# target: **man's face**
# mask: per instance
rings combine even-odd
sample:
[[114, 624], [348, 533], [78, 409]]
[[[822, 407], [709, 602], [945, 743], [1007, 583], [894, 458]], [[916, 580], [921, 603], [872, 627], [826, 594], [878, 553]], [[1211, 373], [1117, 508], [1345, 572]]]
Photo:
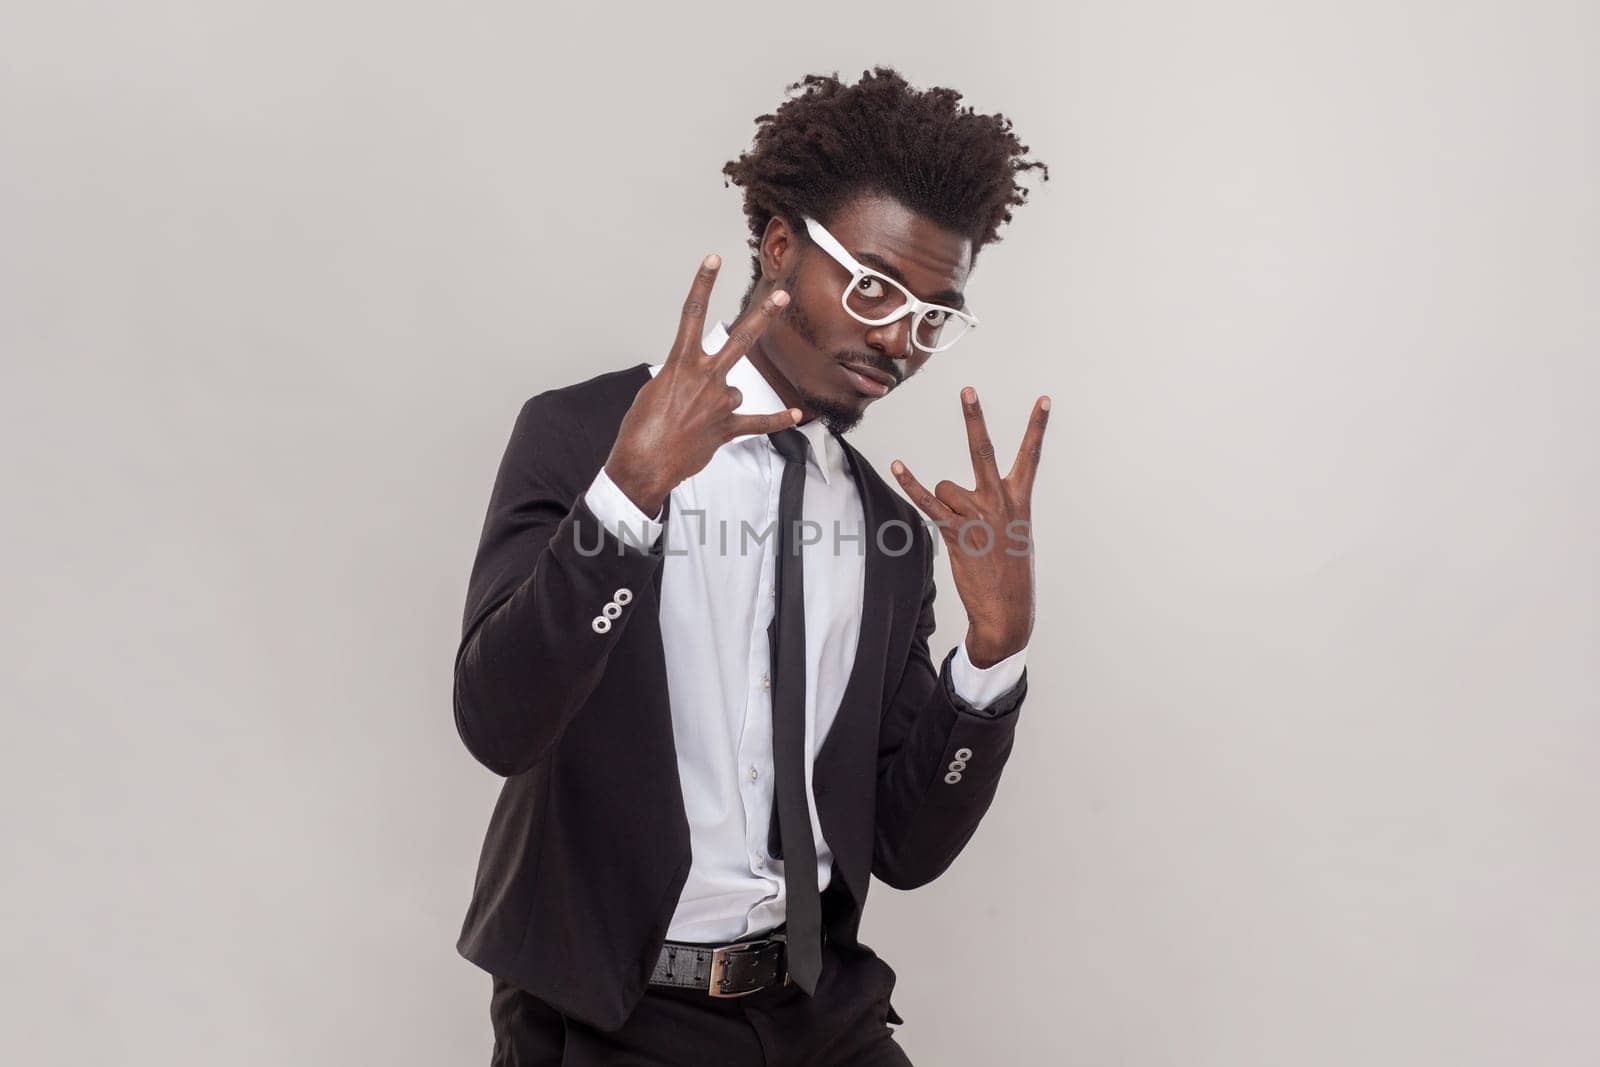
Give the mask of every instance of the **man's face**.
[[[869, 326], [850, 316], [840, 299], [851, 280], [850, 272], [820, 248], [796, 235], [782, 220], [773, 220], [760, 246], [763, 279], [751, 297], [752, 305], [776, 288], [790, 293], [790, 303], [759, 339], [749, 358], [764, 370], [785, 402], [841, 434], [853, 428], [877, 395], [846, 366], [859, 367], [868, 378], [877, 373], [891, 390], [920, 369], [931, 354], [910, 344], [911, 315], [885, 325]], [[889, 197], [870, 195], [857, 198], [823, 224], [860, 263], [900, 281], [919, 298], [963, 308], [962, 293], [971, 267], [971, 240], [938, 226]]]

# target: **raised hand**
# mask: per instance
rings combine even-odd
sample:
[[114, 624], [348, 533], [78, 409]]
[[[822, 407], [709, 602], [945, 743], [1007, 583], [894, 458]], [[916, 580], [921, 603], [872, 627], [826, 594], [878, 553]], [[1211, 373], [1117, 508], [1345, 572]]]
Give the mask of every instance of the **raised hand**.
[[738, 389], [725, 383], [727, 372], [752, 346], [788, 302], [788, 294], [778, 289], [735, 323], [720, 351], [707, 356], [703, 350], [704, 320], [721, 259], [713, 254], [702, 261], [684, 304], [677, 335], [660, 371], [641, 387], [623, 420], [604, 468], [608, 475], [645, 515], [656, 516], [672, 488], [707, 465], [718, 447], [737, 436], [791, 429], [803, 416], [798, 408], [762, 415], [736, 415], [735, 411], [743, 399]]
[[1034, 620], [1033, 555], [1031, 529], [1031, 496], [1051, 404], [1048, 395], [1037, 400], [1018, 453], [1006, 477], [1001, 477], [975, 390], [969, 386], [962, 390], [962, 405], [977, 487], [969, 490], [942, 479], [930, 493], [898, 459], [890, 467], [911, 501], [938, 526], [949, 552], [953, 579], [968, 614], [967, 653], [975, 667], [988, 667], [1027, 646]]

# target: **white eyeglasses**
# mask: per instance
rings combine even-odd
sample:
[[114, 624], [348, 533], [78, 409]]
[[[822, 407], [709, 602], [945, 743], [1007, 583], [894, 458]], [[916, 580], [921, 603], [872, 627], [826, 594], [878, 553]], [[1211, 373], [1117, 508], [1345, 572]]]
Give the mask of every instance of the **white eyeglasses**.
[[848, 313], [864, 324], [877, 326], [888, 324], [908, 315], [914, 316], [909, 338], [915, 346], [931, 354], [948, 349], [979, 324], [975, 316], [962, 310], [919, 300], [899, 282], [859, 263], [832, 234], [813, 218], [806, 216], [804, 222], [812, 240], [851, 274], [851, 279], [841, 296], [841, 304]]

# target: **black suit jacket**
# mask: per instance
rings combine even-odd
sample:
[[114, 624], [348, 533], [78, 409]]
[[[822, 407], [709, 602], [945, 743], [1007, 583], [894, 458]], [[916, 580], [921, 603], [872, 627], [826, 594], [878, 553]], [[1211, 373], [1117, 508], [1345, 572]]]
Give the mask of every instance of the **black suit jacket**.
[[[619, 539], [589, 510], [583, 494], [607, 458], [623, 416], [650, 375], [645, 363], [531, 397], [519, 413], [495, 481], [470, 580], [454, 676], [454, 713], [460, 737], [475, 759], [506, 780], [492, 815], [457, 949], [464, 957], [578, 1019], [604, 1030], [619, 1029], [645, 990], [691, 864], [690, 836], [679, 781], [658, 610], [664, 550], [675, 550], [664, 534], [649, 550]], [[856, 659], [837, 715], [815, 761], [813, 786], [820, 822], [835, 859], [823, 917], [836, 944], [863, 948], [856, 937], [871, 875], [900, 890], [924, 885], [945, 871], [970, 839], [994, 797], [1012, 742], [1027, 678], [980, 712], [951, 689], [948, 654], [936, 669], [927, 648], [934, 623], [933, 541], [917, 511], [884, 482], [851, 445], [837, 434], [863, 499], [866, 524], [865, 600]], [[591, 621], [624, 588], [633, 595], [608, 630], [599, 633]]]

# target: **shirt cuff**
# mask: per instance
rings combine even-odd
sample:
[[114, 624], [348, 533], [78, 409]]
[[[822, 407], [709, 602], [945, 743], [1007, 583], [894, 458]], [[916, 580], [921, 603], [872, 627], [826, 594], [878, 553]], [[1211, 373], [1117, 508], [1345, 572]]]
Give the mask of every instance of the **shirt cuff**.
[[664, 508], [660, 510], [655, 518], [648, 517], [613, 481], [602, 466], [584, 496], [590, 509], [608, 530], [627, 546], [646, 550], [658, 540], [665, 525], [659, 521]]
[[963, 639], [959, 644], [950, 665], [951, 685], [957, 694], [978, 710], [982, 710], [1017, 684], [1024, 672], [1026, 647], [987, 668], [978, 668], [971, 662]]

